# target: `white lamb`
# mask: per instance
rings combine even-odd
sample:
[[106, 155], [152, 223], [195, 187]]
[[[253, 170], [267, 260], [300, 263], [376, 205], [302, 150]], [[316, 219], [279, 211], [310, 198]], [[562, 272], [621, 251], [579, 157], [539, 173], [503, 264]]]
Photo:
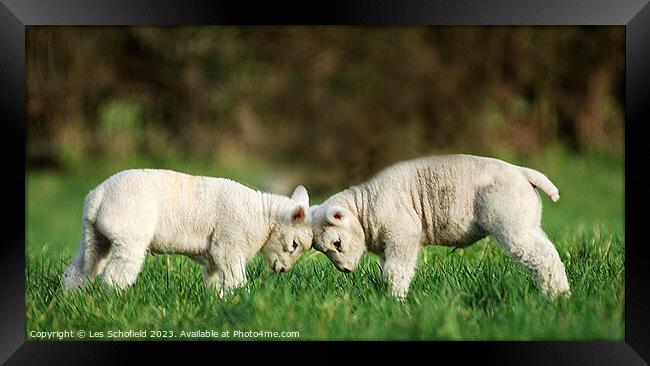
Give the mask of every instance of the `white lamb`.
[[354, 270], [364, 252], [368, 250], [379, 256], [384, 279], [388, 282], [391, 294], [401, 298], [406, 296], [415, 271], [418, 253], [424, 244], [464, 247], [491, 234], [512, 257], [527, 267], [538, 282], [542, 291], [552, 297], [569, 292], [569, 285], [564, 268], [557, 251], [540, 227], [542, 207], [540, 198], [534, 188], [539, 187], [555, 201], [559, 199], [558, 189], [542, 174], [534, 170], [513, 165], [497, 159], [465, 155], [450, 155], [424, 158], [398, 163], [384, 170], [367, 182], [335, 194], [320, 205], [312, 206], [310, 210], [314, 232], [314, 248], [326, 254], [339, 270], [346, 272]]
[[229, 179], [194, 176], [168, 170], [137, 169], [121, 171], [107, 179], [87, 195], [84, 206], [82, 223], [83, 229], [79, 252], [64, 273], [64, 285], [66, 289], [78, 288], [85, 280], [101, 274], [106, 282], [122, 289], [134, 283], [141, 269], [147, 252], [187, 255], [204, 266], [204, 280], [216, 289], [221, 296], [246, 282], [245, 265], [260, 250], [264, 253], [270, 266], [277, 272], [285, 272], [301, 254], [311, 248], [312, 234], [307, 212], [309, 206], [307, 190], [302, 186], [297, 186], [291, 198], [257, 191]]

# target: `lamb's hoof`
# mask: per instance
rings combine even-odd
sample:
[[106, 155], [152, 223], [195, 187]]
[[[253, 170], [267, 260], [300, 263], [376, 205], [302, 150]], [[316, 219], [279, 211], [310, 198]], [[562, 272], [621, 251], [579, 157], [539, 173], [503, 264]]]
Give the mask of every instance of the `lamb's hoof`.
[[567, 287], [563, 288], [561, 288], [549, 289], [543, 291], [546, 296], [553, 300], [555, 300], [559, 298], [567, 298], [571, 296], [572, 295], [571, 290]]
[[64, 272], [63, 281], [63, 288], [64, 292], [72, 291], [80, 289], [84, 281], [84, 277], [78, 272], [74, 270], [68, 269]]
[[69, 292], [73, 292], [81, 289], [83, 283], [82, 280], [73, 280], [65, 279], [63, 285], [63, 292], [65, 293]]
[[405, 302], [407, 297], [408, 293], [403, 291], [391, 291], [390, 294], [393, 297], [397, 300], [403, 303]]

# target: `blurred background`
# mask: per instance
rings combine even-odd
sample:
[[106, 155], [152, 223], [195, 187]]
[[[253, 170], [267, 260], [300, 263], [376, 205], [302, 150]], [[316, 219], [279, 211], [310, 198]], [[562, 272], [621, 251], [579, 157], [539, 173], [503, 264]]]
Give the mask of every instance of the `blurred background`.
[[565, 156], [612, 156], [622, 160], [624, 127], [624, 27], [203, 27], [29, 27], [27, 33], [27, 162], [29, 171], [55, 171], [62, 175], [91, 170], [107, 174], [130, 167], [168, 167], [194, 174], [228, 176], [274, 192], [289, 193], [296, 184], [305, 184], [312, 194], [325, 195], [365, 179], [392, 162], [429, 154], [459, 152], [489, 155], [517, 162], [550, 153]]

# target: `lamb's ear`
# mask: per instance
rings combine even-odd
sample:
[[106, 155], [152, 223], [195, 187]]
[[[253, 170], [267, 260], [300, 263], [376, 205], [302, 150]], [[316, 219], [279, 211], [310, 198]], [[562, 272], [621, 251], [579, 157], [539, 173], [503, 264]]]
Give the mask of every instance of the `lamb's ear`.
[[289, 217], [291, 223], [297, 223], [306, 221], [308, 212], [307, 213], [307, 208], [301, 204], [297, 206], [293, 209], [292, 209]]
[[297, 186], [299, 187], [296, 187], [291, 197], [291, 199], [307, 207], [309, 207], [309, 198], [308, 193], [305, 187], [301, 185]]
[[345, 208], [338, 206], [332, 206], [327, 209], [326, 215], [326, 219], [329, 224], [336, 226], [340, 226], [346, 223], [350, 214]]

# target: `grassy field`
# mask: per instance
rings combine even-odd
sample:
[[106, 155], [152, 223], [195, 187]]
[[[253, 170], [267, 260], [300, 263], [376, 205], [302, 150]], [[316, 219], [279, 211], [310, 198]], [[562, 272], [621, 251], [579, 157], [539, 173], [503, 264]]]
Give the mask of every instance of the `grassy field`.
[[[418, 270], [406, 302], [402, 304], [388, 296], [375, 258], [367, 253], [358, 270], [350, 274], [339, 273], [322, 254], [310, 250], [288, 273], [274, 274], [259, 255], [247, 268], [249, 283], [225, 299], [219, 299], [203, 285], [199, 267], [187, 258], [176, 256], [149, 256], [136, 285], [122, 292], [108, 288], [99, 280], [80, 293], [64, 294], [61, 287], [61, 274], [77, 249], [81, 233], [80, 218], [84, 195], [117, 169], [108, 163], [79, 169], [73, 175], [48, 172], [27, 172], [27, 339], [37, 340], [31, 331], [84, 330], [88, 340], [91, 331], [102, 332], [106, 341], [109, 331], [148, 330], [172, 331], [175, 340], [180, 340], [181, 332], [203, 330], [230, 331], [228, 339], [261, 339], [236, 337], [233, 331], [299, 331], [299, 336], [290, 339], [340, 339], [523, 340], [622, 340], [624, 336], [624, 204], [623, 159], [604, 156], [576, 156], [565, 154], [546, 154], [532, 161], [518, 161], [546, 173], [560, 189], [561, 199], [556, 205], [544, 196], [543, 227], [557, 247], [566, 266], [573, 295], [553, 302], [543, 298], [525, 269], [512, 260], [489, 237], [467, 248], [453, 251], [443, 247], [428, 247], [420, 254]], [[132, 166], [163, 166], [197, 174], [226, 176], [259, 186], [265, 177], [256, 169], [216, 169], [176, 162], [162, 164], [145, 160], [133, 162]], [[154, 336], [172, 335], [162, 332]]]

